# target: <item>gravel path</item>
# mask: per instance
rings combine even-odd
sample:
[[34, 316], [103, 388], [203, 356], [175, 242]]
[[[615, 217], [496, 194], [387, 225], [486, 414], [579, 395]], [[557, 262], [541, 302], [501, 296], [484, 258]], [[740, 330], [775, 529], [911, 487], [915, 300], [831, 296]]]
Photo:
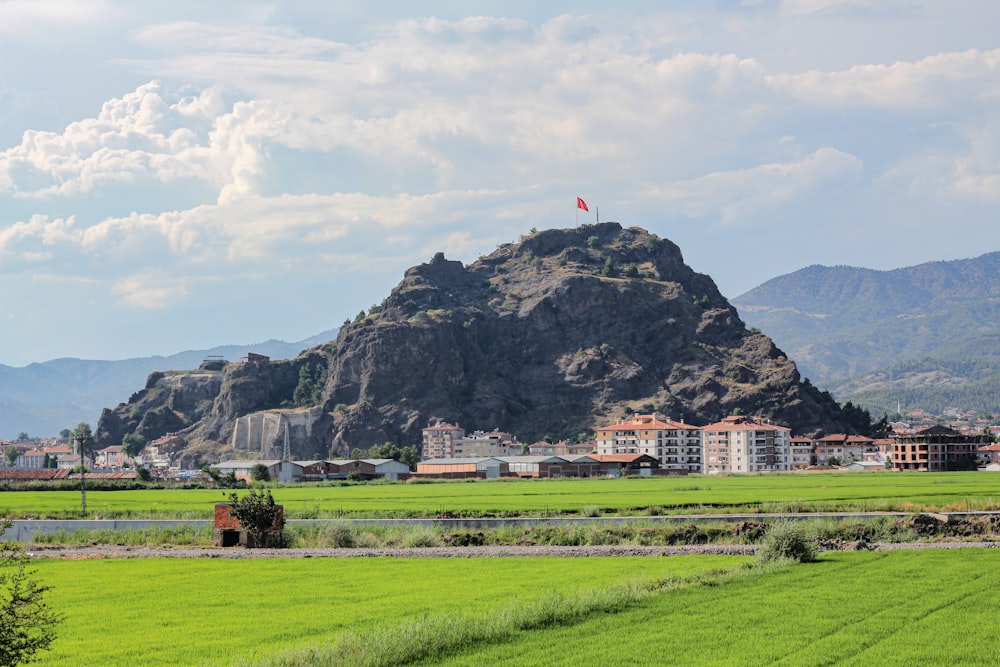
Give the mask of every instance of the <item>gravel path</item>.
[[[93, 558], [222, 558], [236, 559], [257, 558], [353, 558], [362, 557], [475, 558], [504, 557], [573, 557], [703, 555], [754, 555], [757, 549], [756, 545], [714, 545], [656, 546], [604, 545], [598, 546], [488, 546], [408, 548], [306, 548], [281, 550], [208, 547], [163, 547], [96, 545], [89, 546], [29, 545], [26, 552], [33, 558], [84, 559]], [[861, 546], [847, 545], [848, 550], [862, 548], [881, 551], [902, 550], [974, 548], [1000, 548], [999, 542], [922, 542], [918, 543], [874, 543]]]

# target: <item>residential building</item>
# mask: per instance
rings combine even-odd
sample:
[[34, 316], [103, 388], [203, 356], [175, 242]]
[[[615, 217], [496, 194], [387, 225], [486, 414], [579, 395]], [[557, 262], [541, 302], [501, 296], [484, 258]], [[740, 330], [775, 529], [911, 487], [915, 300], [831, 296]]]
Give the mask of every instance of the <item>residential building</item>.
[[561, 457], [586, 455], [596, 452], [597, 443], [594, 441], [590, 441], [579, 443], [575, 443], [566, 440], [556, 443], [550, 443], [543, 441], [536, 442], [528, 447], [531, 455], [554, 456], [561, 456]]
[[422, 458], [427, 459], [456, 458], [456, 441], [465, 437], [465, 431], [457, 426], [441, 422], [435, 425], [422, 429]]
[[622, 454], [645, 454], [656, 458], [661, 469], [700, 473], [702, 466], [702, 449], [701, 428], [654, 414], [635, 414], [631, 419], [596, 430], [596, 453], [601, 455]]
[[708, 473], [737, 472], [769, 472], [791, 469], [791, 442], [790, 429], [746, 416], [730, 416], [719, 422], [702, 427], [704, 472]]
[[94, 459], [94, 468], [120, 468], [124, 467], [127, 457], [122, 446], [118, 445], [114, 445], [96, 451]]
[[790, 467], [793, 470], [800, 470], [808, 468], [815, 463], [815, 446], [813, 440], [805, 437], [797, 436], [790, 439], [791, 462]]
[[979, 447], [991, 443], [991, 437], [984, 435], [964, 435], [953, 429], [944, 426], [937, 425], [909, 434], [892, 434], [893, 443], [891, 457], [893, 471], [939, 471], [972, 469], [976, 467]]
[[454, 456], [467, 458], [484, 457], [495, 457], [518, 456], [522, 454], [523, 446], [509, 433], [494, 430], [490, 432], [477, 431], [454, 440]]

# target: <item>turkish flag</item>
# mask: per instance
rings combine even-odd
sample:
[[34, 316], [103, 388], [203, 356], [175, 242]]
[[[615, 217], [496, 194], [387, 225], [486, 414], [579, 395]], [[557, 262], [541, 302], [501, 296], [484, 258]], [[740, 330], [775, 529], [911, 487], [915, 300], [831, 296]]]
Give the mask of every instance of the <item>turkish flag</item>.
[[586, 203], [582, 198], [578, 197], [577, 198], [577, 207], [578, 209], [582, 209], [589, 212], [589, 210]]

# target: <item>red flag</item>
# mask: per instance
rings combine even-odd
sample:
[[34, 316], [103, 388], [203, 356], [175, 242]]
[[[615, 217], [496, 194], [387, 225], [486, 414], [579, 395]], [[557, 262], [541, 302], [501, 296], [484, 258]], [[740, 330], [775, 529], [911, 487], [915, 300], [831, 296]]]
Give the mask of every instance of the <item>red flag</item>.
[[582, 209], [589, 212], [589, 210], [586, 203], [582, 198], [578, 197], [577, 198], [577, 207], [578, 209]]

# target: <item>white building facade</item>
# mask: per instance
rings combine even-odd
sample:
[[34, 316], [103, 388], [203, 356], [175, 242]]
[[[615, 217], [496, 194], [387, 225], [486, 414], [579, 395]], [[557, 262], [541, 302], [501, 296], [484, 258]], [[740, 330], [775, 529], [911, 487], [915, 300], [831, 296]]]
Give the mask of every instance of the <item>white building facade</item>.
[[661, 469], [674, 470], [682, 470], [692, 473], [702, 472], [702, 443], [701, 428], [654, 414], [645, 415], [635, 414], [632, 419], [605, 427], [596, 430], [597, 454], [601, 455], [620, 454], [645, 454], [658, 458]]
[[790, 470], [792, 461], [791, 442], [791, 432], [789, 428], [743, 416], [730, 416], [719, 422], [702, 427], [702, 453], [705, 473], [756, 472], [769, 472]]

